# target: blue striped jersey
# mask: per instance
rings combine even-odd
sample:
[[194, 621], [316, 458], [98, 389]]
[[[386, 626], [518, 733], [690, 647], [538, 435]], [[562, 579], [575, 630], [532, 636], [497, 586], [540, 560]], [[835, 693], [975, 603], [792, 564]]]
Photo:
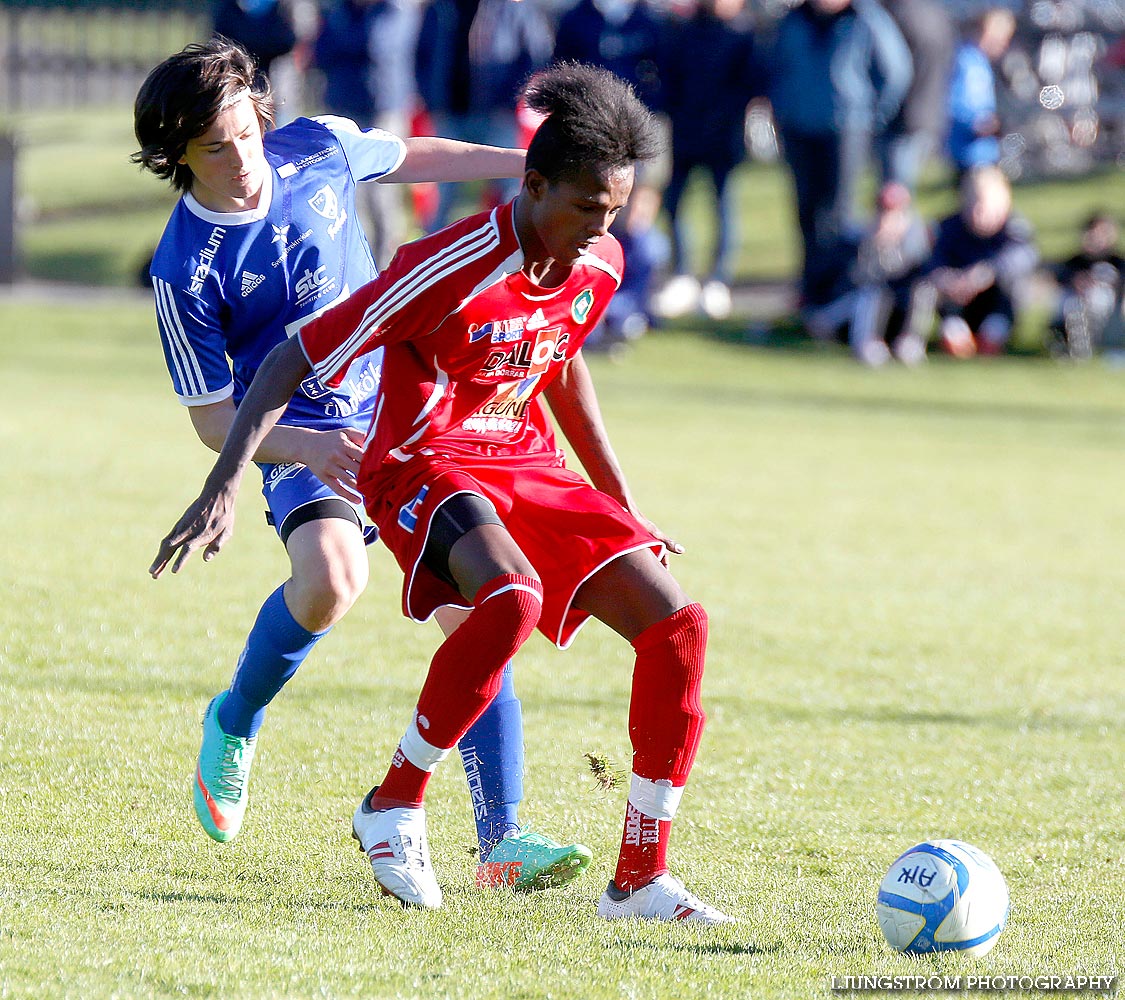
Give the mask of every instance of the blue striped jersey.
[[[302, 118], [263, 135], [268, 172], [256, 209], [232, 213], [210, 212], [187, 192], [176, 204], [150, 266], [160, 336], [174, 391], [183, 405], [198, 406], [232, 398], [237, 406], [268, 352], [307, 322], [372, 279], [377, 273], [355, 206], [356, 183], [394, 172], [405, 157], [405, 146], [398, 137], [376, 129], [362, 131], [348, 119], [328, 117], [313, 119]], [[380, 358], [375, 354], [358, 360], [335, 388], [327, 388], [313, 375], [304, 381], [287, 408], [281, 423], [318, 428], [368, 425], [378, 390]]]

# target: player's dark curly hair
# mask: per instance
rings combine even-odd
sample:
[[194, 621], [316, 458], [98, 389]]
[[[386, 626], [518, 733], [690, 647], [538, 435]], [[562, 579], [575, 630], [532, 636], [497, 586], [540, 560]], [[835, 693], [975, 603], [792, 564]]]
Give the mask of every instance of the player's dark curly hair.
[[532, 138], [526, 156], [526, 169], [535, 169], [550, 181], [574, 178], [588, 169], [625, 167], [652, 158], [661, 151], [661, 140], [654, 116], [637, 97], [631, 85], [608, 70], [576, 62], [562, 62], [532, 76], [524, 88], [523, 99], [531, 110], [547, 116]]
[[221, 111], [238, 99], [243, 92], [249, 92], [263, 131], [273, 125], [275, 105], [268, 77], [258, 72], [255, 60], [245, 49], [225, 37], [217, 35], [205, 42], [191, 44], [161, 63], [151, 71], [139, 90], [134, 107], [134, 132], [141, 149], [131, 155], [131, 160], [163, 179], [169, 180], [177, 192], [190, 189], [192, 174], [188, 167], [178, 162], [184, 154], [189, 140], [207, 131]]

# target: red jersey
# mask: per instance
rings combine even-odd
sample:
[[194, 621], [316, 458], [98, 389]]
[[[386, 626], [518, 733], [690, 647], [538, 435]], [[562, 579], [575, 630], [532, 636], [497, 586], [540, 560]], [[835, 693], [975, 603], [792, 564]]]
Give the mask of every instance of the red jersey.
[[542, 458], [545, 464], [561, 465], [551, 426], [536, 399], [578, 349], [600, 318], [622, 279], [623, 255], [617, 240], [607, 233], [574, 264], [565, 282], [554, 288], [539, 288], [522, 272], [523, 256], [513, 223], [513, 202], [491, 212], [481, 213], [400, 248], [387, 270], [338, 306], [303, 326], [298, 335], [306, 356], [323, 385], [337, 387], [356, 358], [383, 347], [382, 392], [367, 437], [358, 485], [368, 499], [416, 455], [458, 461]]

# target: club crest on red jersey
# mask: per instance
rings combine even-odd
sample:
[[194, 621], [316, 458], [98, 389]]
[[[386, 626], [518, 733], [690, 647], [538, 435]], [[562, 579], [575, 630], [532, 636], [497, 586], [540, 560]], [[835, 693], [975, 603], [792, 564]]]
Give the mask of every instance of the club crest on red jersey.
[[573, 320], [577, 323], [581, 324], [585, 322], [594, 304], [594, 295], [592, 289], [587, 288], [580, 292], [575, 298], [572, 303], [571, 313]]

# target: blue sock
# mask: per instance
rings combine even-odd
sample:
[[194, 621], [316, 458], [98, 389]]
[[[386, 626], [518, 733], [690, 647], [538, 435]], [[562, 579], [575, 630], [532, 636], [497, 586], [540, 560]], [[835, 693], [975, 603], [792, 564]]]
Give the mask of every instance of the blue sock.
[[218, 721], [224, 733], [246, 738], [257, 734], [265, 715], [265, 707], [293, 675], [319, 639], [329, 631], [314, 633], [307, 631], [294, 619], [284, 601], [283, 587], [279, 587], [263, 603], [240, 658], [230, 689], [218, 712]]
[[458, 744], [471, 795], [482, 861], [494, 847], [506, 833], [519, 828], [518, 807], [523, 795], [524, 746], [523, 741], [522, 706], [515, 694], [511, 662], [504, 669], [501, 689], [489, 706]]

